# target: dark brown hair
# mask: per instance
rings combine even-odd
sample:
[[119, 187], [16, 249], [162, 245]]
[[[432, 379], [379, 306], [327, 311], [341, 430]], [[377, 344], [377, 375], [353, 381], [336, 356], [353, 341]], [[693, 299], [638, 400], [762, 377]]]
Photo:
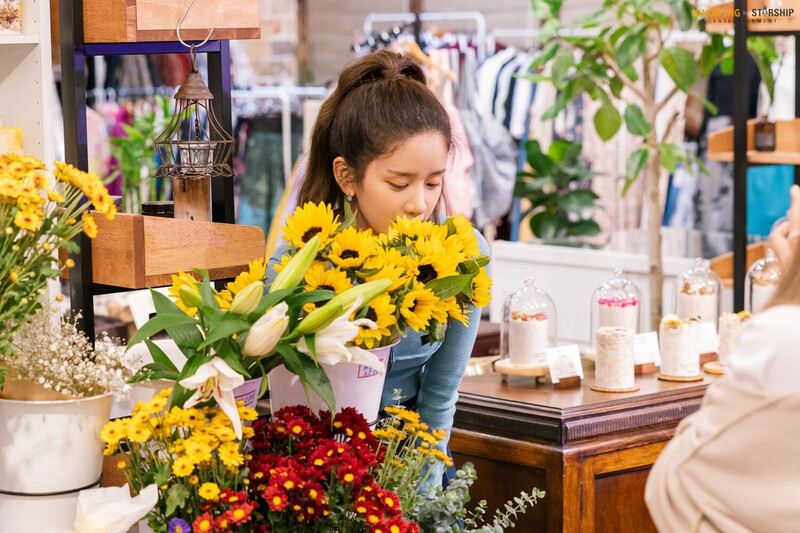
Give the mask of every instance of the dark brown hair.
[[363, 57], [347, 65], [340, 75], [337, 87], [322, 105], [312, 133], [308, 168], [299, 192], [298, 204], [326, 202], [341, 214], [343, 206], [343, 194], [333, 174], [333, 160], [341, 156], [355, 173], [356, 184], [363, 179], [365, 169], [370, 162], [391, 153], [398, 143], [421, 133], [440, 133], [445, 139], [449, 151], [451, 143], [451, 131], [447, 112], [427, 86], [424, 72], [410, 57], [383, 50]]

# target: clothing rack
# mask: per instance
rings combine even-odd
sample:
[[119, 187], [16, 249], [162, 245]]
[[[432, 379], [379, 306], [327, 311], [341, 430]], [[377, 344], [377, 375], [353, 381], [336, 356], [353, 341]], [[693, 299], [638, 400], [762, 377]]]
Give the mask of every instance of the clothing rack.
[[279, 100], [282, 106], [281, 119], [283, 160], [285, 179], [285, 183], [289, 183], [292, 175], [291, 136], [291, 97], [319, 98], [323, 99], [327, 97], [329, 90], [323, 87], [295, 87], [266, 86], [243, 90], [231, 90], [232, 101], [255, 100]]
[[430, 12], [412, 13], [408, 12], [398, 13], [369, 13], [365, 18], [363, 26], [364, 35], [369, 35], [373, 33], [373, 24], [376, 22], [400, 22], [413, 25], [416, 21], [425, 22], [464, 21], [474, 21], [476, 25], [476, 35], [477, 55], [479, 61], [483, 60], [486, 54], [486, 23], [484, 15], [477, 11], [455, 11], [451, 12]]
[[97, 103], [116, 100], [117, 98], [151, 96], [161, 96], [169, 98], [173, 96], [178, 88], [176, 87], [161, 86], [159, 87], [135, 88], [94, 88], [86, 92], [92, 95]]

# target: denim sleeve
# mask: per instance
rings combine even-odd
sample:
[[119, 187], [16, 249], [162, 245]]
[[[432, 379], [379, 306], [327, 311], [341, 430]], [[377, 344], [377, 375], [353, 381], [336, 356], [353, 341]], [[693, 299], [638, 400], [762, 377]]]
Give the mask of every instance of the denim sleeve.
[[[447, 449], [458, 397], [458, 388], [466, 369], [477, 335], [480, 322], [481, 309], [469, 305], [469, 325], [465, 326], [459, 322], [455, 321], [449, 325], [445, 333], [445, 338], [440, 347], [427, 362], [422, 373], [417, 400], [417, 405], [421, 420], [427, 424], [430, 429], [443, 429], [447, 431], [445, 439], [438, 443], [436, 448], [443, 452]], [[440, 483], [444, 468], [442, 463], [437, 463], [428, 479], [428, 483]], [[488, 256], [490, 251], [485, 239], [476, 230], [476, 235], [479, 241], [481, 253]]]
[[282, 244], [278, 246], [268, 262], [266, 270], [265, 290], [268, 290], [275, 278], [277, 274], [275, 271], [275, 266], [280, 263], [282, 255], [289, 250], [289, 246], [285, 244]]

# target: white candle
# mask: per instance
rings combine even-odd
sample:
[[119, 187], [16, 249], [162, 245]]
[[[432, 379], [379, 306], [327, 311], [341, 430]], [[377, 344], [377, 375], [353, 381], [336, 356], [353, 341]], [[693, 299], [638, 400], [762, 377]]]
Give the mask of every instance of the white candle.
[[599, 322], [598, 327], [621, 327], [633, 330], [635, 335], [638, 331], [638, 304], [622, 306], [612, 306], [601, 304], [599, 306]]
[[595, 377], [596, 386], [607, 389], [628, 389], [634, 387], [634, 359], [633, 342], [634, 334], [631, 329], [619, 327], [601, 327], [596, 331], [597, 343], [597, 351]]
[[528, 366], [543, 366], [547, 364], [546, 352], [548, 345], [548, 318], [524, 320], [511, 318], [509, 322], [509, 359], [512, 364]]
[[752, 313], [757, 313], [763, 310], [774, 295], [777, 285], [771, 284], [760, 285], [754, 283], [752, 287], [750, 307]]
[[678, 294], [676, 314], [682, 320], [694, 319], [700, 322], [716, 322], [718, 310], [717, 299], [716, 293], [706, 294], [690, 294], [682, 292]]
[[683, 321], [674, 315], [668, 315], [663, 318], [660, 325], [660, 340], [661, 362], [660, 373], [665, 376], [680, 377], [693, 377], [700, 374], [699, 355], [697, 327], [696, 323], [692, 321]]

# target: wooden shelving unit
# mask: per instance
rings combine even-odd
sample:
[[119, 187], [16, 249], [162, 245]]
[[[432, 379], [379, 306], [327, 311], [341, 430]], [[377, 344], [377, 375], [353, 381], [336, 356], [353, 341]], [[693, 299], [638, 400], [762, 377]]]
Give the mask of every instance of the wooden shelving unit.
[[[792, 121], [776, 121], [776, 149], [772, 151], [761, 151], [755, 150], [754, 131], [755, 120], [748, 120], [747, 125], [747, 160], [749, 164], [794, 165], [800, 165], [800, 118]], [[734, 162], [733, 144], [734, 140], [734, 127], [732, 126], [708, 134], [708, 147], [707, 156], [710, 160]]]

